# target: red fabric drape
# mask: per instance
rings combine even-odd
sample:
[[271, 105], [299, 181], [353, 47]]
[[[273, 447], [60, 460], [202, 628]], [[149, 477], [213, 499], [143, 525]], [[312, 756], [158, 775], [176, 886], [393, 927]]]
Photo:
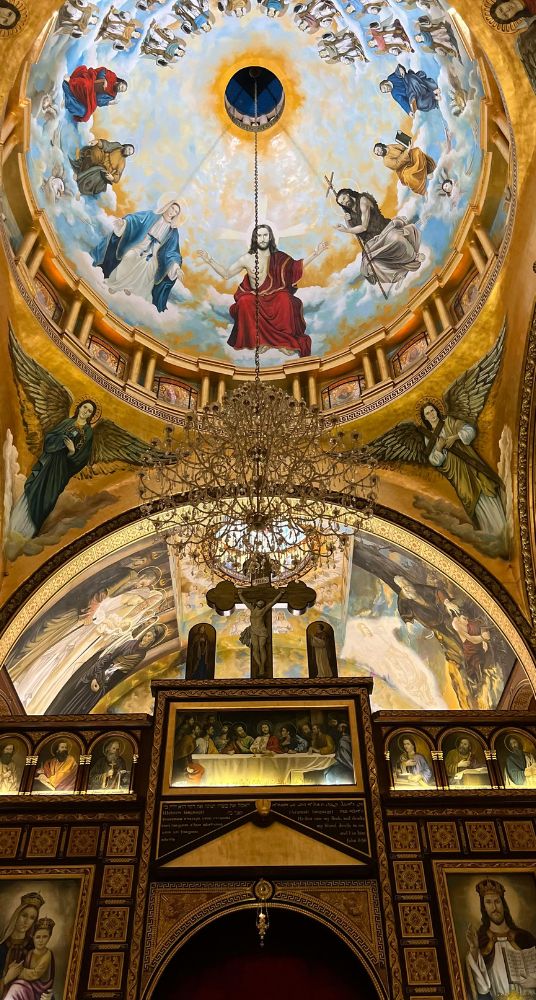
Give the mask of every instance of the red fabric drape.
[[87, 108], [84, 117], [75, 117], [80, 121], [88, 121], [93, 114], [97, 107], [97, 96], [95, 86], [98, 74], [104, 69], [107, 93], [113, 94], [116, 88], [117, 77], [114, 72], [103, 67], [92, 68], [81, 65], [74, 70], [69, 79], [68, 85], [74, 97]]
[[[303, 261], [294, 259], [282, 251], [276, 251], [270, 256], [269, 274], [259, 289], [259, 329], [261, 345], [280, 349], [284, 348], [299, 352], [301, 357], [311, 355], [311, 339], [305, 332], [306, 327], [302, 304], [295, 294], [295, 285], [303, 273]], [[247, 274], [234, 295], [235, 303], [229, 312], [235, 322], [228, 344], [236, 349], [255, 349], [255, 295]]]

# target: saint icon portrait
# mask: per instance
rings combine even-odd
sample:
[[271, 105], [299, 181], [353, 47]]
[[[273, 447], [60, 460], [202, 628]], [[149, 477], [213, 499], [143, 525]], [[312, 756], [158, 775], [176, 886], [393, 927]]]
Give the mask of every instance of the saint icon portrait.
[[318, 621], [310, 624], [306, 630], [309, 674], [310, 677], [325, 678], [338, 677], [335, 641], [333, 629], [328, 623]]
[[228, 344], [236, 350], [254, 350], [256, 342], [256, 260], [258, 252], [259, 330], [261, 352], [274, 348], [289, 356], [296, 353], [303, 357], [311, 355], [311, 340], [306, 330], [302, 301], [296, 295], [296, 286], [303, 274], [304, 269], [327, 249], [328, 244], [322, 241], [309, 256], [300, 260], [294, 260], [291, 256], [277, 248], [275, 237], [270, 225], [262, 224], [253, 229], [249, 250], [227, 268], [217, 262], [203, 249], [198, 253], [219, 276], [227, 280], [246, 272], [234, 296], [235, 301], [229, 312], [234, 323]]

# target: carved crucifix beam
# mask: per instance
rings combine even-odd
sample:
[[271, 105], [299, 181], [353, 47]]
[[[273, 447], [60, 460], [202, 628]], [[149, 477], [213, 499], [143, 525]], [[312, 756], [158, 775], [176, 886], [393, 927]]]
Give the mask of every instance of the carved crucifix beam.
[[238, 606], [247, 608], [250, 615], [250, 625], [241, 633], [240, 641], [250, 649], [250, 677], [255, 678], [266, 678], [273, 677], [272, 621], [272, 608], [281, 607], [293, 614], [300, 615], [313, 606], [316, 600], [316, 592], [302, 582], [292, 582], [279, 589], [267, 584], [246, 587], [239, 589], [230, 581], [222, 581], [215, 587], [208, 591], [206, 596], [208, 605], [220, 615], [230, 616]]

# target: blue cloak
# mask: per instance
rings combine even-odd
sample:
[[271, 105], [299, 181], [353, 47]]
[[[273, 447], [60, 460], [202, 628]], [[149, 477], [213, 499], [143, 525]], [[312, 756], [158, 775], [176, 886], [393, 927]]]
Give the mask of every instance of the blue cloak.
[[[78, 427], [74, 418], [68, 416], [44, 436], [43, 451], [26, 480], [24, 490], [31, 519], [38, 534], [44, 522], [54, 508], [60, 496], [66, 487], [71, 477], [81, 471], [90, 461], [92, 446], [93, 431], [89, 424], [82, 429]], [[65, 444], [64, 438], [70, 438], [75, 446], [75, 453], [71, 456]]]
[[[141, 242], [155, 223], [160, 219], [160, 215], [152, 211], [131, 213], [123, 218], [127, 226], [122, 235], [118, 236], [113, 233], [103, 239], [91, 252], [93, 266], [101, 268], [106, 279], [116, 269], [127, 251]], [[178, 230], [172, 227], [157, 252], [158, 266], [152, 292], [152, 302], [160, 313], [167, 308], [168, 299], [175, 282], [168, 277], [167, 273], [172, 263], [182, 264]]]
[[436, 109], [440, 106], [434, 93], [438, 88], [438, 82], [427, 76], [423, 70], [416, 71], [409, 69], [404, 72], [400, 64], [395, 71], [386, 78], [392, 85], [392, 97], [403, 109], [406, 113], [410, 114], [412, 110], [410, 101], [415, 100], [417, 109], [421, 111], [426, 112]]

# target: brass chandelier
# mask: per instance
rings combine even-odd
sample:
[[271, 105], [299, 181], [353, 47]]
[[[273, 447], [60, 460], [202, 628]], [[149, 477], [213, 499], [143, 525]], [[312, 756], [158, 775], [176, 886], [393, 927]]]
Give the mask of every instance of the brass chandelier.
[[[275, 584], [299, 579], [344, 547], [371, 513], [376, 497], [375, 459], [353, 433], [347, 439], [336, 418], [293, 398], [285, 391], [260, 380], [259, 285], [259, 249], [255, 250], [255, 379], [236, 388], [219, 403], [210, 404], [188, 416], [184, 434], [176, 441], [174, 427], [166, 426], [163, 437], [152, 442], [138, 476], [142, 512], [152, 521], [155, 529], [180, 556], [188, 556], [194, 563], [206, 565], [213, 576], [241, 584], [269, 580]], [[258, 143], [254, 132], [255, 227], [258, 227]], [[255, 120], [257, 116], [257, 88], [255, 82]]]

